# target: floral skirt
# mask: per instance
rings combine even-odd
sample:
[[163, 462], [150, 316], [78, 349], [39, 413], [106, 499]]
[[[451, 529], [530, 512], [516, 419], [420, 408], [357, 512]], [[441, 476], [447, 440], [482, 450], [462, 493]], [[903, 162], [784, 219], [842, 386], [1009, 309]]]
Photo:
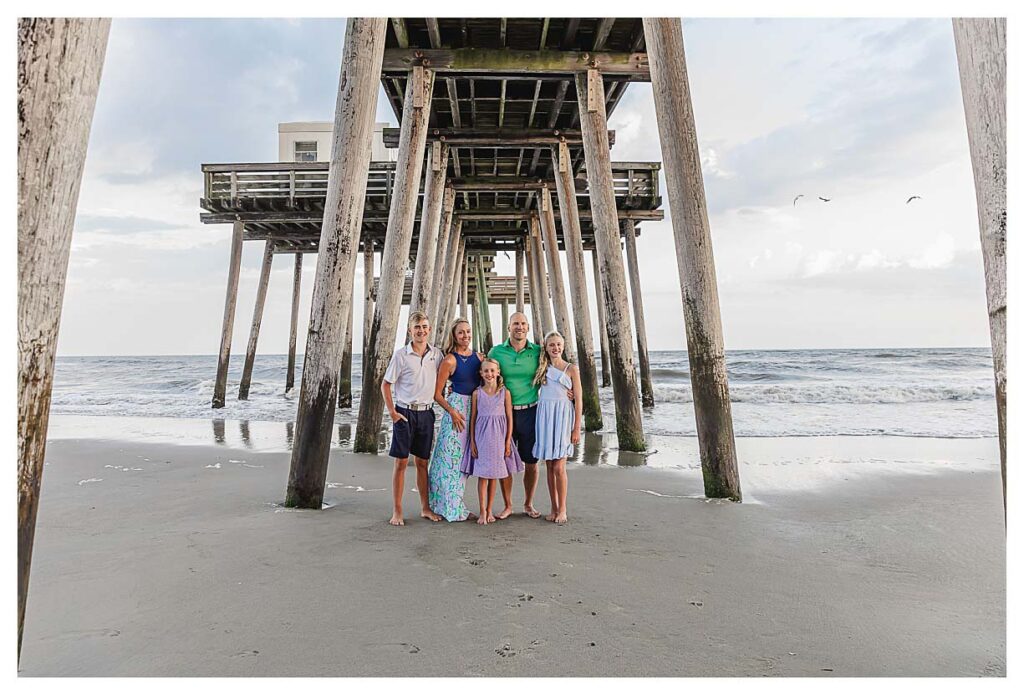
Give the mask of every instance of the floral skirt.
[[430, 509], [450, 522], [466, 520], [470, 513], [464, 503], [465, 476], [460, 470], [465, 450], [468, 445], [468, 431], [470, 416], [471, 396], [451, 393], [447, 398], [448, 403], [465, 417], [465, 426], [461, 433], [455, 430], [451, 417], [446, 411], [442, 417], [428, 469], [429, 486], [428, 491], [428, 502]]

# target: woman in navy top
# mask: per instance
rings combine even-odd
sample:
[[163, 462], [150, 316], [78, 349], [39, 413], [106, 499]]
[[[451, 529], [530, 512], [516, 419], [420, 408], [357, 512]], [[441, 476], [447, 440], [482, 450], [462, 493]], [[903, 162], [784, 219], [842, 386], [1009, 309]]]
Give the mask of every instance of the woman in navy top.
[[[468, 440], [467, 423], [469, 419], [472, 392], [480, 385], [480, 368], [483, 355], [472, 350], [472, 329], [467, 319], [457, 317], [449, 329], [444, 352], [445, 356], [438, 370], [434, 398], [444, 411], [430, 461], [428, 475], [429, 484], [428, 501], [432, 511], [450, 521], [463, 521], [473, 516], [464, 503], [464, 479], [460, 467]], [[445, 388], [450, 378], [451, 389], [446, 397]]]

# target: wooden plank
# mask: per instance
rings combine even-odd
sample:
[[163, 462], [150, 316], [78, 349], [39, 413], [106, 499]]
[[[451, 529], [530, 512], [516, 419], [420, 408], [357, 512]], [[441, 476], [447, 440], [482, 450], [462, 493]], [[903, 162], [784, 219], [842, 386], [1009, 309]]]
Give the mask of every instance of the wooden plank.
[[296, 360], [297, 330], [301, 295], [301, 281], [303, 257], [303, 253], [296, 253], [294, 263], [291, 310], [289, 326], [290, 326], [289, 336], [285, 391], [287, 393], [291, 392], [294, 387]]
[[535, 51], [531, 50], [469, 48], [444, 49], [391, 48], [385, 52], [383, 72], [389, 74], [404, 74], [415, 65], [425, 66], [440, 74], [477, 74], [486, 75], [509, 74], [568, 75], [585, 72], [589, 69], [597, 69], [606, 75], [638, 81], [649, 81], [649, 67], [646, 53], [566, 51], [554, 50]]
[[408, 48], [409, 42], [407, 27], [404, 18], [392, 18], [391, 22], [396, 35], [396, 40], [401, 48]]
[[562, 144], [551, 154], [558, 159], [556, 182], [569, 282], [569, 288], [572, 305], [576, 342], [576, 353], [581, 379], [585, 431], [599, 431], [603, 426], [594, 353], [592, 329], [585, 274], [585, 262], [582, 236], [578, 211], [574, 177], [568, 164], [569, 154], [568, 147]]
[[[576, 83], [588, 174], [590, 206], [593, 216], [594, 236], [600, 263], [608, 340], [608, 352], [615, 403], [616, 429], [619, 447], [628, 451], [643, 451], [646, 447], [633, 357], [630, 319], [624, 266], [619, 244], [619, 226], [607, 135], [607, 123], [604, 107], [603, 79], [600, 73], [594, 70], [576, 77]], [[584, 108], [590, 94], [596, 108], [593, 112]]]
[[560, 48], [567, 50], [573, 48], [580, 22], [580, 18], [571, 18], [567, 21], [565, 34]]
[[[582, 144], [582, 132], [577, 129], [531, 128], [525, 129], [466, 129], [459, 128], [433, 128], [428, 134], [428, 142], [439, 140], [452, 146], [503, 147], [550, 146], [563, 141], [571, 145], [578, 146]], [[386, 148], [393, 149], [398, 146], [400, 128], [384, 128], [383, 133], [383, 141]], [[614, 145], [615, 131], [609, 130], [609, 141]]]
[[[450, 77], [445, 79], [452, 118], [453, 126], [456, 130], [461, 130], [462, 126], [456, 81], [455, 78]], [[385, 133], [385, 142], [386, 146], [390, 147], [387, 143]]]
[[[403, 116], [401, 144], [396, 172], [394, 200], [391, 205], [382, 259], [381, 278], [368, 347], [368, 354], [364, 356], [361, 398], [356, 432], [354, 438], [354, 452], [377, 453], [379, 432], [384, 404], [380, 386], [395, 342], [402, 295], [402, 285], [408, 265], [432, 100], [425, 100], [422, 108], [407, 109]], [[424, 69], [423, 78], [426, 83], [418, 84], [413, 79], [407, 88], [411, 99], [412, 91], [431, 92], [434, 76], [433, 71]]]
[[437, 18], [426, 18], [425, 21], [427, 29], [429, 40], [432, 48], [435, 49], [441, 48], [441, 39], [438, 22]]
[[20, 661], [36, 523], [45, 456], [55, 359], [70, 248], [85, 159], [110, 27], [110, 19], [19, 18], [18, 22], [17, 90], [18, 132], [18, 296], [17, 303], [18, 325], [18, 625], [17, 648]]
[[248, 400], [255, 356], [271, 271], [274, 252], [274, 240], [269, 240], [265, 243], [265, 247], [260, 277], [258, 283], [253, 315], [243, 368], [239, 385], [238, 400]]
[[386, 22], [384, 18], [349, 18], [347, 22], [336, 103], [331, 168], [331, 190], [327, 197], [302, 375], [285, 505], [321, 509], [326, 478], [341, 358], [341, 342], [345, 318], [352, 300], [351, 286], [361, 229], [370, 152], [366, 144], [371, 139], [376, 114], [377, 84], [384, 47]]
[[1006, 99], [1006, 18], [953, 18], [953, 28], [974, 179], [985, 280], [994, 375], [1005, 519], [1007, 442], [1006, 399], [1007, 364], [1006, 351], [1006, 208], [1007, 204]]
[[656, 60], [653, 89], [669, 199], [673, 213], [672, 220], [685, 323], [693, 400], [705, 492], [708, 497], [742, 500], [733, 428], [725, 352], [710, 229], [684, 49], [681, 21], [677, 19], [644, 19], [644, 29], [648, 50]]
[[615, 18], [602, 18], [598, 23], [594, 36], [593, 50], [598, 51], [602, 50], [605, 44], [615, 22]]
[[530, 238], [533, 245], [533, 259], [536, 271], [538, 298], [538, 307], [543, 329], [542, 337], [555, 328], [555, 322], [551, 304], [551, 294], [548, 276], [544, 269], [545, 258], [538, 214], [533, 214], [530, 219]]
[[443, 301], [438, 308], [438, 319], [437, 323], [439, 330], [446, 330], [454, 318], [454, 311], [458, 290], [458, 284], [461, 255], [463, 246], [461, 233], [462, 223], [452, 217], [450, 224], [452, 228], [450, 235], [449, 250], [447, 254], [443, 272], [435, 286], [444, 289], [441, 297]]

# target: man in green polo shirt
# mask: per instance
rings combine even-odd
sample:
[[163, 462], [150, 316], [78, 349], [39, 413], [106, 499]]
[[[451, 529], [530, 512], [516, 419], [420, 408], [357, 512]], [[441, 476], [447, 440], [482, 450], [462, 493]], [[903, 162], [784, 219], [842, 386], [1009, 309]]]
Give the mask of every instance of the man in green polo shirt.
[[[525, 501], [524, 510], [532, 519], [541, 516], [532, 503], [538, 480], [537, 459], [534, 455], [536, 407], [538, 399], [538, 388], [532, 383], [540, 361], [541, 347], [527, 340], [529, 323], [524, 313], [516, 312], [509, 317], [508, 329], [509, 339], [503, 343], [494, 346], [487, 355], [499, 363], [504, 383], [512, 398], [513, 412], [512, 438], [521, 458], [526, 465], [524, 476]], [[495, 517], [503, 520], [512, 514], [512, 476], [500, 480], [505, 509]]]

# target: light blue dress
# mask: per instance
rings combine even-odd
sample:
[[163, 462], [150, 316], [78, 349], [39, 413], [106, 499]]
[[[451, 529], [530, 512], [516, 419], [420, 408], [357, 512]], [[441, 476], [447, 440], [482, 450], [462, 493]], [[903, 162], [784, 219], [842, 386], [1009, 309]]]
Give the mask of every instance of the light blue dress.
[[571, 442], [571, 435], [575, 422], [575, 407], [567, 392], [572, 388], [572, 378], [563, 371], [549, 365], [546, 374], [546, 383], [540, 386], [538, 403], [536, 413], [536, 438], [532, 453], [539, 460], [555, 460], [572, 455], [574, 447]]

